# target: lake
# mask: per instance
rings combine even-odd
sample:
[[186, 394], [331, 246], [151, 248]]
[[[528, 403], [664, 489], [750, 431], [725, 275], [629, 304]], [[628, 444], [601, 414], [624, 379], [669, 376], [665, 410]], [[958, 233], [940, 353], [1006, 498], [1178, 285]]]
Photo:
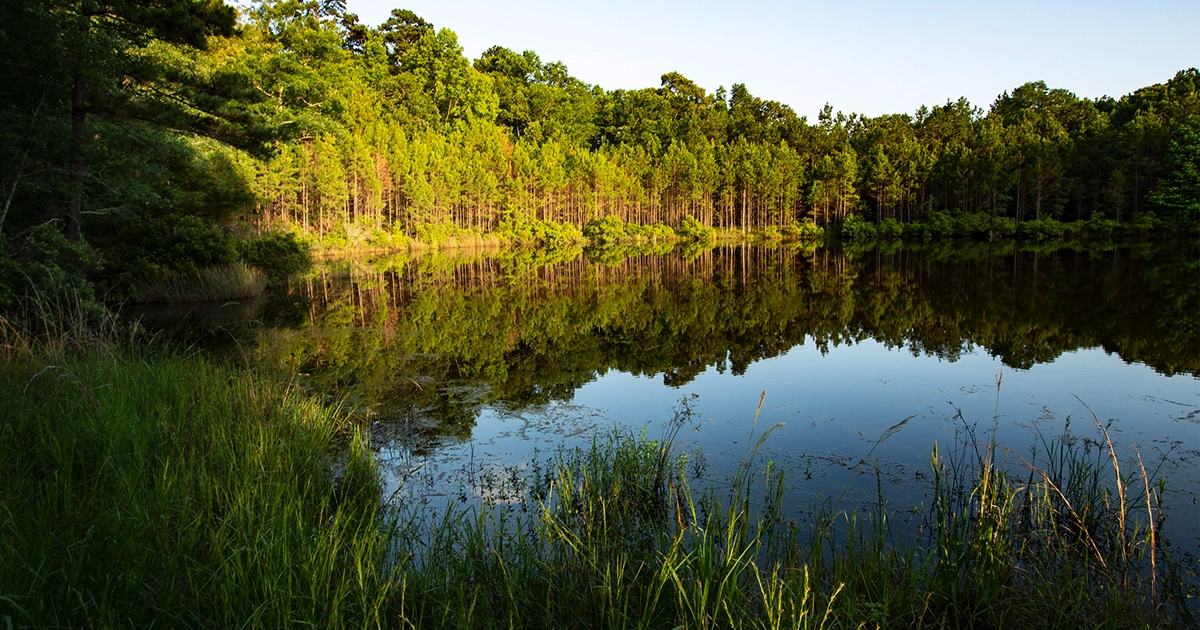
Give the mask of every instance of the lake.
[[148, 325], [175, 328], [300, 389], [339, 402], [370, 426], [389, 488], [431, 503], [503, 498], [503, 479], [564, 447], [579, 446], [617, 430], [658, 436], [678, 413], [685, 425], [675, 445], [699, 480], [718, 485], [732, 474], [766, 430], [776, 425], [753, 457], [756, 466], [769, 461], [785, 473], [789, 503], [799, 518], [821, 499], [861, 506], [883, 494], [898, 511], [921, 505], [929, 485], [931, 451], [977, 444], [993, 432], [1011, 471], [1044, 461], [1050, 437], [1068, 434], [1099, 455], [1106, 426], [1126, 473], [1142, 463], [1167, 477], [1164, 533], [1188, 552], [1200, 551], [1200, 246], [1193, 244], [1090, 245], [1072, 248], [976, 243], [939, 243], [844, 249], [788, 244], [693, 248], [518, 250], [412, 254], [327, 261], [256, 302], [182, 309], [139, 311]]

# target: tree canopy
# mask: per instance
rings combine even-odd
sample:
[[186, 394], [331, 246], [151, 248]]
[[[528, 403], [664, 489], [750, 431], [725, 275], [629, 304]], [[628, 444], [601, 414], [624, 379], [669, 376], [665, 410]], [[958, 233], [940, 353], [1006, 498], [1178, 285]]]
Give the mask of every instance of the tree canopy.
[[912, 223], [954, 216], [1001, 227], [1045, 220], [1196, 221], [1195, 183], [1199, 78], [1196, 68], [1119, 98], [1089, 99], [1035, 80], [1004, 92], [986, 109], [960, 99], [906, 113], [869, 117], [826, 109], [812, 122], [785, 105], [759, 97], [742, 83], [710, 92], [678, 72], [665, 72], [658, 87], [609, 91], [572, 76], [564, 63], [494, 45], [473, 62], [465, 58], [454, 32], [399, 8], [378, 26], [364, 25], [337, 0], [257, 0], [240, 13], [220, 0], [34, 0], [3, 4], [0, 71], [0, 231], [8, 235], [56, 219], [69, 237], [99, 241], [132, 222], [195, 214], [263, 229], [290, 229], [324, 238], [389, 240], [458, 230], [479, 233], [544, 221], [582, 226], [610, 215], [631, 224], [697, 225], [735, 230], [787, 230], [799, 225]]

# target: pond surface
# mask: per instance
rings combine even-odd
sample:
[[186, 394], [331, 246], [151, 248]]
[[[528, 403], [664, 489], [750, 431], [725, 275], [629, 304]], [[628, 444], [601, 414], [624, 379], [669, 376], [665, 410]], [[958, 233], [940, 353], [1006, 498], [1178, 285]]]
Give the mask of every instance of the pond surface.
[[[925, 496], [932, 450], [983, 439], [992, 427], [1011, 467], [1044, 454], [1049, 437], [1070, 433], [1091, 449], [1106, 425], [1124, 463], [1136, 467], [1137, 456], [1167, 477], [1165, 533], [1192, 553], [1200, 548], [1200, 246], [1169, 244], [1059, 249], [956, 243], [844, 251], [783, 245], [666, 251], [517, 251], [389, 257], [325, 263], [259, 302], [196, 310], [188, 331], [203, 326], [230, 351], [296, 386], [341, 402], [370, 422], [391, 490], [411, 475], [428, 501], [456, 501], [496, 492], [497, 480], [564, 446], [584, 445], [617, 429], [657, 436], [681, 408], [689, 421], [677, 444], [698, 478], [717, 484], [729, 477], [764, 430], [780, 424], [762, 444], [755, 462], [772, 461], [785, 472], [790, 501], [800, 514], [818, 498], [839, 498], [849, 504], [875, 500], [877, 480], [893, 506], [919, 505]], [[145, 313], [148, 323], [175, 326], [179, 315]]]

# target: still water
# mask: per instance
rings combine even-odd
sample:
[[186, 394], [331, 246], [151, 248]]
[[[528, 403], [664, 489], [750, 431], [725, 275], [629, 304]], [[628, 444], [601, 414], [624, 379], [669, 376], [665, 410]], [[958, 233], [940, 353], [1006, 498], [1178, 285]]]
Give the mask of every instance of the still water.
[[1146, 245], [1054, 250], [975, 244], [845, 250], [780, 245], [688, 250], [513, 251], [389, 257], [326, 262], [261, 301], [191, 313], [231, 353], [311, 393], [340, 402], [369, 424], [391, 491], [415, 492], [428, 501], [462, 501], [495, 492], [496, 479], [550, 456], [560, 447], [583, 446], [618, 429], [656, 437], [686, 402], [687, 426], [677, 444], [700, 483], [721, 484], [768, 428], [775, 426], [753, 461], [773, 463], [785, 472], [790, 502], [799, 516], [818, 499], [838, 497], [849, 506], [875, 500], [880, 488], [893, 506], [920, 506], [929, 486], [930, 452], [982, 440], [991, 429], [1013, 471], [1044, 455], [1050, 437], [1070, 433], [1091, 449], [1105, 425], [1129, 471], [1140, 458], [1167, 478], [1165, 533], [1186, 550], [1200, 550], [1200, 246]]

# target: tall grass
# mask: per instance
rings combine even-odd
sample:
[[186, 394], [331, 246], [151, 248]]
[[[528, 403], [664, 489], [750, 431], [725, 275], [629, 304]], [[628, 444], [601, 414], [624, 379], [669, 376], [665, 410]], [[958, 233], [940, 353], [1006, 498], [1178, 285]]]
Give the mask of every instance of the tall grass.
[[686, 475], [686, 458], [672, 453], [673, 429], [660, 442], [629, 434], [596, 441], [591, 448], [560, 452], [549, 464], [524, 471], [525, 495], [484, 490], [481, 504], [427, 518], [401, 507], [397, 553], [404, 570], [403, 596], [392, 611], [410, 627], [767, 628], [959, 627], [968, 628], [1188, 627], [1196, 624], [1184, 601], [1190, 583], [1178, 573], [1180, 562], [1156, 536], [1160, 484], [1145, 475], [1120, 475], [1110, 443], [1102, 449], [1068, 434], [1044, 439], [1045, 457], [1003, 462], [1011, 453], [969, 426], [950, 449], [934, 448], [932, 500], [927, 512], [894, 511], [882, 496], [874, 507], [848, 511], [832, 500], [807, 524], [784, 518], [782, 471], [748, 451], [744, 466], [727, 489], [693, 492]]
[[[199, 360], [116, 352], [53, 359], [11, 358], [0, 367], [0, 384], [5, 406], [0, 437], [0, 617], [21, 627], [254, 627], [382, 625], [394, 582], [384, 567], [385, 531], [380, 528], [378, 486], [364, 437], [344, 431], [338, 415], [309, 402], [285, 397], [279, 388]], [[346, 463], [337, 482], [331, 474], [331, 446], [341, 443]]]
[[152, 279], [141, 284], [138, 288], [137, 295], [140, 300], [146, 302], [167, 303], [219, 301], [249, 298], [261, 294], [266, 286], [266, 279], [257, 268], [251, 268], [241, 264], [226, 264], [203, 269], [194, 274]]
[[48, 295], [31, 286], [30, 293], [17, 300], [11, 309], [0, 313], [0, 362], [13, 357], [57, 357], [68, 353], [79, 354], [102, 351], [126, 340], [131, 328], [122, 326], [115, 315], [101, 304], [77, 292]]

